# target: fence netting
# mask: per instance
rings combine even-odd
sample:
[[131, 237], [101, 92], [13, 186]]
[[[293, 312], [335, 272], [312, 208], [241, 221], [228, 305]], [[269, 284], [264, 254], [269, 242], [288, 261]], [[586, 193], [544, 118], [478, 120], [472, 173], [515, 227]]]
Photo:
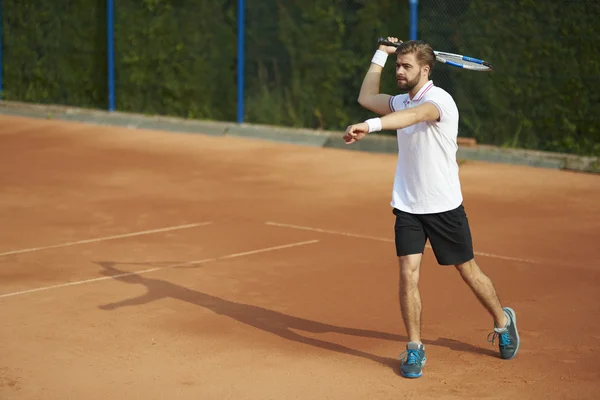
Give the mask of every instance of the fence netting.
[[[465, 71], [439, 64], [433, 69], [432, 80], [453, 95], [461, 112], [460, 136], [476, 138], [480, 143], [600, 155], [600, 98], [597, 90], [600, 74], [600, 32], [595, 25], [600, 13], [600, 2], [587, 0], [494, 2], [486, 0], [419, 0], [418, 37], [429, 42], [435, 49], [486, 59], [496, 67], [493, 73]], [[373, 115], [359, 106], [356, 99], [378, 36], [396, 36], [407, 40], [409, 29], [409, 3], [397, 0], [246, 0], [245, 15], [244, 118], [246, 122], [318, 129], [339, 129]], [[237, 120], [237, 0], [120, 0], [115, 3], [115, 29], [116, 105], [118, 111], [229, 121]], [[91, 1], [75, 0], [3, 0], [2, 5], [4, 99], [104, 109], [108, 108], [106, 0]], [[396, 93], [393, 66], [384, 70], [381, 91]]]
[[42, 1], [2, 0], [3, 99], [46, 104], [57, 104], [84, 107], [105, 108], [107, 100], [106, 23], [105, 1], [64, 0]]

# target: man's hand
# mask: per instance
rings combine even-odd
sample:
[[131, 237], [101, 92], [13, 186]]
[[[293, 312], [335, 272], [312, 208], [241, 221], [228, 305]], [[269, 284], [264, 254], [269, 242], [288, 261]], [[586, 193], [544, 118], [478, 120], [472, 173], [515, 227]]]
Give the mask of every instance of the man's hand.
[[[389, 55], [393, 55], [396, 51], [396, 47], [392, 46], [380, 45], [378, 49], [385, 52]], [[393, 43], [403, 43], [398, 38], [394, 37], [387, 37], [387, 40]]]
[[367, 124], [363, 122], [358, 124], [351, 125], [347, 127], [344, 137], [346, 144], [351, 144], [358, 141], [367, 135], [369, 128]]

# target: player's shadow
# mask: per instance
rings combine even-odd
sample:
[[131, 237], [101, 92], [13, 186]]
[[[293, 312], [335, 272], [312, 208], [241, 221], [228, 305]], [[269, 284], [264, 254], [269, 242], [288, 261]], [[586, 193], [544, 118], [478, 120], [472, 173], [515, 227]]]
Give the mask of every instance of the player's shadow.
[[[141, 296], [99, 306], [102, 310], [111, 310], [122, 307], [140, 305], [165, 298], [173, 298], [208, 309], [217, 314], [223, 315], [253, 327], [289, 340], [332, 351], [364, 358], [389, 367], [397, 374], [400, 361], [396, 359], [383, 357], [368, 353], [324, 340], [304, 336], [292, 331], [297, 330], [315, 334], [328, 332], [370, 338], [394, 341], [399, 344], [399, 351], [407, 340], [406, 336], [370, 330], [342, 327], [292, 316], [260, 307], [231, 301], [170, 283], [166, 281], [144, 277], [135, 273], [129, 273], [116, 268], [117, 263], [109, 261], [95, 262], [103, 268], [102, 273], [122, 282], [146, 286], [147, 292]], [[455, 350], [497, 356], [494, 352], [465, 343], [445, 338], [439, 338], [435, 340], [422, 340], [426, 344], [442, 346]]]

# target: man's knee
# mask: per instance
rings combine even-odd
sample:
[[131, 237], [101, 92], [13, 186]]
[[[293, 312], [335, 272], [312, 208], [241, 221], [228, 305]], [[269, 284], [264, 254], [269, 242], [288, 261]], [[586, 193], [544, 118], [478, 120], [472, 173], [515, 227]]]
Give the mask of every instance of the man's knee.
[[476, 263], [474, 259], [467, 261], [467, 262], [455, 265], [455, 267], [461, 275], [463, 279], [468, 280], [476, 279], [482, 272]]
[[400, 272], [401, 280], [407, 283], [417, 283], [419, 276], [419, 271], [422, 255], [420, 254], [413, 254], [399, 257]]

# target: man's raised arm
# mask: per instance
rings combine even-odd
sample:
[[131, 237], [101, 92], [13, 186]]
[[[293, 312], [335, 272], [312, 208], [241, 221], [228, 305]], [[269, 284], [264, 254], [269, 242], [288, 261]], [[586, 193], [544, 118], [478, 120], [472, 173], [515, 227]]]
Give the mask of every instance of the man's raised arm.
[[[371, 64], [363, 81], [358, 100], [360, 105], [369, 110], [380, 115], [385, 115], [391, 113], [390, 102], [391, 96], [387, 94], [379, 94], [380, 88], [381, 74], [388, 56], [394, 54], [396, 49], [394, 46], [390, 46], [380, 45], [372, 59]], [[395, 42], [399, 41], [397, 38], [389, 37], [388, 40]]]

